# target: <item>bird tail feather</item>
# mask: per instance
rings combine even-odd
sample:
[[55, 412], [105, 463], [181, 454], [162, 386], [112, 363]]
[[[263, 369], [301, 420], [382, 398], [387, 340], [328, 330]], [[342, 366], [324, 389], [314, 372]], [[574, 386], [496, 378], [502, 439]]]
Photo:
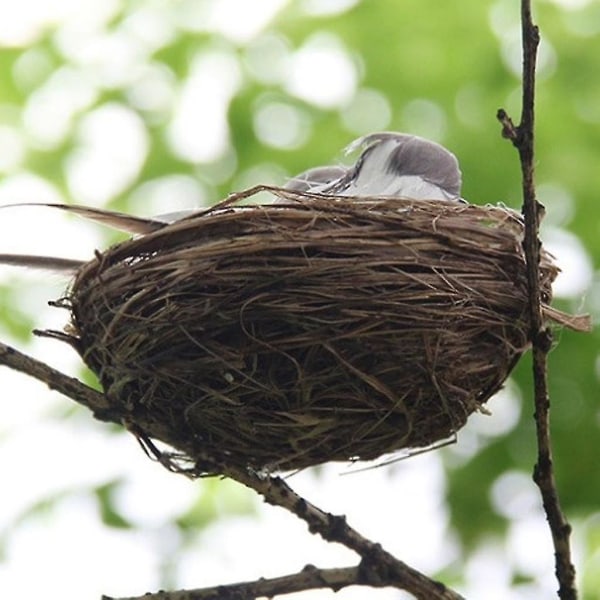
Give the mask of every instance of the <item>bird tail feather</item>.
[[64, 211], [122, 231], [134, 234], [147, 234], [158, 230], [168, 224], [167, 222], [159, 219], [138, 217], [126, 214], [121, 212], [104, 209], [94, 208], [77, 205], [73, 205], [46, 203], [18, 203], [4, 205], [0, 207], [2, 209], [16, 207], [24, 207], [28, 206], [43, 207], [47, 207]]
[[57, 257], [29, 255], [13, 254], [0, 254], [0, 264], [21, 267], [25, 267], [63, 273], [75, 273], [86, 261]]

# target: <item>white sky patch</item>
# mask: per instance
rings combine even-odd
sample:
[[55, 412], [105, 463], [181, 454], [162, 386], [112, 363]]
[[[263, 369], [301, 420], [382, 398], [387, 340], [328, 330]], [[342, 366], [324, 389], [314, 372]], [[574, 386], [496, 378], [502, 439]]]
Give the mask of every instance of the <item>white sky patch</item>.
[[34, 146], [44, 149], [50, 149], [60, 144], [70, 134], [73, 122], [78, 113], [86, 109], [96, 100], [98, 92], [95, 86], [84, 71], [71, 67], [64, 66], [55, 71], [45, 83], [28, 97], [22, 116], [24, 129]]
[[519, 572], [533, 577], [540, 576], [549, 587], [548, 593], [537, 597], [551, 598], [556, 584], [551, 575], [554, 569], [554, 557], [551, 550], [552, 546], [551, 534], [545, 517], [539, 507], [536, 515], [528, 514], [526, 518], [516, 519], [509, 528], [507, 540], [507, 554]]
[[[184, 477], [174, 477], [169, 479], [168, 486], [157, 487], [155, 473], [157, 465], [147, 461], [147, 466], [126, 479], [115, 491], [115, 504], [123, 516], [140, 527], [148, 528], [167, 525], [191, 508], [198, 496], [198, 489], [191, 481]], [[152, 498], [151, 502], [147, 502], [147, 498]]]
[[20, 129], [6, 125], [0, 125], [0, 172], [10, 172], [18, 168], [21, 164], [26, 154], [25, 140]]
[[[596, 128], [600, 121], [600, 104], [598, 100], [597, 90], [594, 85], [591, 89], [579, 89], [572, 99], [574, 109], [578, 117], [584, 121], [593, 124]], [[598, 19], [598, 32], [600, 32], [600, 19]]]
[[542, 223], [542, 230], [549, 225], [554, 226], [566, 225], [571, 221], [574, 216], [576, 211], [574, 198], [568, 189], [558, 183], [552, 182], [547, 182], [537, 186], [536, 195], [540, 202], [545, 206], [546, 210], [544, 219]]
[[476, 412], [469, 417], [468, 428], [479, 435], [485, 437], [495, 437], [504, 435], [512, 430], [517, 424], [519, 420], [521, 412], [521, 396], [518, 387], [509, 380], [505, 386], [498, 392], [485, 404], [485, 408], [493, 414], [489, 415]]
[[282, 35], [271, 32], [265, 32], [264, 34], [249, 43], [244, 52], [244, 64], [250, 74], [255, 80], [268, 84], [277, 84], [284, 80], [288, 71], [291, 51], [289, 41]]
[[46, 0], [21, 0], [17, 2], [3, 1], [0, 5], [0, 45], [13, 46], [23, 46], [33, 43], [46, 31], [52, 27], [71, 21], [75, 22], [79, 28], [97, 27], [104, 23], [112, 17], [121, 3], [117, 0], [54, 0], [50, 2]]
[[173, 174], [145, 182], [131, 194], [128, 203], [131, 213], [140, 216], [155, 216], [181, 210], [198, 208], [208, 204], [205, 191], [201, 184], [196, 178], [186, 175], [179, 175]]
[[356, 90], [358, 83], [358, 74], [356, 66], [349, 53], [337, 36], [324, 33], [319, 33], [310, 37], [301, 48], [296, 51], [291, 58], [288, 76], [285, 87], [289, 93], [321, 108], [335, 108], [343, 106], [351, 100]]
[[303, 0], [300, 7], [308, 14], [314, 16], [328, 16], [341, 14], [349, 10], [358, 4], [360, 0]]
[[[499, 42], [501, 57], [506, 68], [517, 78], [521, 78], [522, 63], [521, 30], [519, 11], [514, 10], [514, 5], [511, 0], [499, 0], [491, 6], [488, 16], [490, 27]], [[538, 50], [536, 72], [537, 78], [546, 78], [552, 75], [556, 68], [558, 59], [555, 49], [545, 36], [542, 36]]]
[[[0, 407], [0, 437], [4, 442], [14, 429], [30, 427], [42, 415], [43, 409], [55, 407], [48, 394], [48, 389], [46, 385], [29, 377], [23, 377], [22, 373], [9, 369], [4, 369], [1, 380], [3, 392], [3, 397], [7, 399]], [[13, 396], [13, 390], [18, 396], [18, 402], [8, 402]], [[6, 517], [0, 517], [0, 529], [8, 524], [2, 520]], [[5, 459], [5, 450], [0, 455], [0, 465]], [[0, 328], [1, 339], [6, 339], [6, 333]], [[10, 514], [7, 520], [12, 518], [15, 514]]]
[[449, 444], [447, 448], [441, 449], [445, 454], [447, 464], [454, 467], [466, 464], [484, 445], [482, 436], [473, 431], [467, 426], [458, 432], [456, 442]]
[[135, 180], [146, 158], [149, 144], [148, 135], [144, 123], [134, 111], [122, 105], [110, 103], [93, 110], [82, 119], [77, 134], [79, 143], [74, 152], [69, 155], [65, 165], [66, 177], [71, 195], [76, 202], [88, 205], [101, 206], [123, 190]]
[[375, 89], [363, 88], [358, 90], [347, 106], [343, 107], [341, 111], [342, 122], [346, 128], [354, 134], [363, 135], [373, 132], [387, 129], [391, 120], [392, 110], [388, 98], [381, 92]]
[[28, 94], [41, 85], [46, 78], [51, 75], [56, 67], [55, 60], [47, 50], [35, 46], [22, 52], [13, 65], [12, 76], [15, 83], [24, 94]]
[[[499, 39], [500, 43], [501, 57], [506, 68], [516, 77], [520, 78], [522, 69], [522, 54], [521, 31], [519, 26], [506, 31]], [[546, 38], [542, 38], [539, 46], [536, 67], [536, 76], [539, 78], [546, 78], [551, 76], [556, 69], [558, 58], [555, 50], [552, 45]]]
[[591, 4], [592, 0], [550, 0], [548, 1], [557, 5], [562, 8], [569, 10], [578, 10], [584, 8], [590, 4]]
[[290, 150], [299, 147], [305, 143], [311, 133], [311, 121], [308, 115], [301, 109], [288, 103], [274, 101], [260, 104], [254, 112], [254, 130], [259, 140], [265, 144], [279, 149]]
[[[94, 235], [91, 224], [70, 219], [64, 212], [49, 208], [24, 206], [20, 207], [2, 208], [0, 219], [0, 252], [60, 256], [75, 258], [90, 256], [99, 241], [99, 236]], [[0, 184], [0, 205], [19, 203], [63, 203], [64, 199], [56, 188], [50, 182], [32, 173], [23, 172], [6, 178]], [[25, 270], [33, 277], [40, 277], [40, 273]], [[2, 267], [1, 273], [8, 272], [9, 267]]]
[[[237, 174], [232, 185], [232, 190], [237, 191], [247, 189], [260, 184], [282, 185], [286, 179], [286, 174], [279, 165], [267, 163], [262, 163], [256, 165]], [[273, 195], [267, 192], [261, 192], [251, 197], [248, 201], [253, 204], [264, 202], [269, 203], [274, 199]]]
[[[199, 166], [195, 169], [195, 175], [200, 179], [208, 186], [214, 186], [226, 183], [234, 176], [238, 168], [238, 159], [234, 146], [228, 146], [224, 155], [220, 156], [217, 161]], [[211, 194], [210, 203], [221, 199]], [[210, 193], [213, 194], [214, 190]]]
[[544, 246], [556, 259], [557, 263], [561, 270], [552, 286], [555, 297], [576, 299], [585, 293], [592, 284], [593, 276], [593, 267], [590, 256], [577, 236], [564, 229], [556, 227], [544, 227], [542, 236]]
[[493, 438], [504, 435], [513, 430], [517, 424], [521, 413], [521, 394], [517, 386], [509, 379], [503, 388], [485, 403], [485, 407], [491, 414], [476, 412], [469, 417], [467, 425], [457, 433], [457, 443], [450, 445], [443, 450], [448, 464], [456, 466], [465, 464], [469, 460], [484, 447], [490, 443]]
[[[592, 10], [570, 10], [564, 14], [564, 23], [567, 30], [577, 36], [585, 38], [596, 36], [600, 33], [600, 20]], [[584, 90], [578, 89], [578, 94]]]
[[[33, 173], [22, 172], [3, 179], [0, 183], [0, 206], [20, 202], [62, 202], [62, 197], [54, 185], [45, 179]], [[5, 210], [21, 210], [16, 208], [3, 209], [5, 217], [9, 215]], [[0, 219], [0, 224], [4, 222], [5, 219]], [[3, 236], [2, 242], [7, 241]]]
[[509, 31], [513, 38], [520, 30], [520, 19], [519, 12], [514, 10], [514, 6], [511, 0], [498, 0], [489, 8], [488, 18], [491, 29], [498, 39], [502, 39]]
[[85, 31], [65, 29], [57, 34], [56, 39], [57, 45], [68, 60], [86, 70], [87, 76], [93, 80], [96, 85], [106, 88], [118, 88], [124, 86], [137, 76], [138, 71], [146, 63], [148, 50], [136, 37], [120, 31], [97, 33], [89, 36]]
[[481, 545], [472, 555], [464, 569], [466, 584], [465, 588], [457, 590], [468, 598], [486, 598], [486, 600], [505, 600], [509, 597], [512, 575], [512, 569], [506, 558], [505, 550], [499, 542], [490, 541]]
[[[439, 457], [431, 453], [389, 467], [342, 475], [353, 468], [340, 464], [324, 465], [318, 476], [308, 470], [292, 476], [289, 484], [303, 496], [334, 514], [345, 514], [350, 524], [364, 535], [381, 543], [386, 549], [426, 572], [435, 572], [455, 560], [457, 549], [448, 530], [448, 517], [442, 504], [444, 476]], [[338, 567], [352, 561], [352, 555], [347, 549], [335, 544], [325, 544], [315, 536], [306, 535], [306, 525], [284, 512], [260, 503], [258, 517], [232, 519], [212, 526], [204, 533], [212, 544], [198, 544], [183, 555], [177, 566], [182, 587], [198, 586], [198, 564], [203, 566], [204, 586], [231, 581], [230, 565], [235, 564], [236, 578], [240, 580], [263, 576], [274, 576], [294, 571], [308, 560], [322, 567]], [[347, 588], [335, 595], [344, 600], [365, 598], [365, 588]], [[297, 594], [298, 600], [305, 597], [327, 600], [332, 597], [330, 589]], [[387, 588], [368, 595], [381, 600], [398, 598], [398, 590]], [[285, 548], [285, 552], [272, 552], [272, 548]], [[260, 532], [260, 545], [256, 544], [256, 532]], [[251, 555], [253, 560], [244, 560]]]
[[402, 109], [402, 118], [403, 130], [434, 140], [443, 140], [447, 127], [447, 119], [445, 113], [440, 105], [428, 99], [418, 98], [408, 102]]
[[176, 22], [174, 14], [169, 3], [161, 2], [148, 2], [144, 3], [140, 3], [139, 7], [130, 14], [123, 22], [120, 27], [120, 30], [137, 39], [145, 45], [148, 51], [154, 51], [163, 47], [171, 42], [177, 34]]
[[[0, 516], [0, 531], [10, 526], [11, 522], [43, 497], [51, 497], [77, 487], [84, 489], [89, 486], [99, 485], [108, 480], [119, 477], [123, 470], [115, 460], [124, 443], [133, 441], [125, 437], [121, 439], [113, 436], [114, 444], [109, 444], [107, 436], [94, 431], [82, 424], [62, 427], [57, 423], [44, 422], [41, 418], [38, 423], [30, 423], [27, 427], [15, 432], [3, 441], [3, 450], [0, 456], [0, 466], [7, 480], [16, 479], [21, 472], [19, 485], [3, 490], [3, 510]], [[27, 448], [32, 437], [37, 440], [35, 448]], [[35, 473], [35, 477], [22, 477], [23, 473]], [[94, 464], [94, 468], [90, 469], [89, 464]], [[39, 403], [44, 400], [38, 397]], [[104, 455], [104, 460], [98, 459]]]
[[179, 26], [187, 30], [217, 32], [237, 43], [245, 43], [260, 33], [283, 7], [288, 4], [288, 0], [263, 0], [250, 2], [246, 0], [205, 0], [200, 2], [196, 0], [185, 0], [180, 3], [179, 14]]
[[229, 131], [227, 112], [230, 101], [241, 85], [241, 76], [238, 59], [231, 53], [218, 51], [200, 52], [193, 61], [188, 78], [184, 82], [176, 103], [175, 116], [168, 129], [168, 140], [174, 153], [182, 159], [191, 162], [210, 162], [218, 159], [226, 153], [228, 147]]
[[139, 73], [147, 64], [151, 54], [170, 42], [176, 34], [173, 12], [159, 6], [149, 4], [134, 11], [121, 23], [110, 31], [86, 28], [77, 22], [66, 24], [59, 28], [54, 37], [54, 42], [58, 50], [71, 62], [86, 70], [88, 77], [92, 78], [100, 87], [117, 88], [124, 86], [139, 78]]
[[498, 477], [491, 487], [490, 494], [491, 502], [496, 513], [503, 516], [508, 519], [521, 519], [536, 515], [539, 510], [540, 503], [539, 492], [530, 475], [521, 471], [507, 471]]
[[[600, 322], [600, 271], [596, 271], [594, 275], [592, 283], [590, 286], [589, 290], [584, 298], [584, 302], [580, 303], [585, 307], [586, 311], [591, 313], [593, 324], [597, 326]], [[597, 364], [599, 379], [600, 381], [600, 358]], [[600, 425], [600, 410], [599, 412], [599, 427]]]
[[462, 125], [472, 130], [482, 128], [487, 124], [488, 118], [488, 108], [484, 96], [483, 88], [478, 82], [469, 82], [458, 89], [455, 98], [455, 112]]
[[[141, 583], [151, 589], [158, 585], [158, 561], [147, 542], [142, 543], [145, 536], [139, 533], [120, 530], [104, 526], [98, 520], [95, 500], [90, 496], [82, 493], [61, 501], [50, 511], [39, 515], [22, 524], [12, 536], [5, 550], [9, 562], [0, 565], [0, 575], [3, 595], [16, 599], [43, 597], [50, 590], [55, 590], [51, 594], [64, 600], [80, 600], [84, 598], [100, 598], [103, 593], [133, 595], [139, 593]], [[32, 578], [30, 570], [26, 568], [28, 563], [36, 566], [36, 576]], [[39, 535], [40, 528], [44, 530], [44, 535]]]
[[137, 77], [132, 80], [126, 89], [126, 97], [133, 107], [161, 120], [171, 113], [176, 96], [177, 79], [174, 74], [166, 65], [157, 63], [147, 63], [137, 71]]

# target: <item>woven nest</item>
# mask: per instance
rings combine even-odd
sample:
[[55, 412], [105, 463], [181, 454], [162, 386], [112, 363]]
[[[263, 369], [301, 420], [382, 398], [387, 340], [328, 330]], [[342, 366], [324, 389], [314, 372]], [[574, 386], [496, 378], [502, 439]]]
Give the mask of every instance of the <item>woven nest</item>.
[[[294, 470], [329, 461], [371, 460], [396, 450], [425, 448], [452, 437], [501, 385], [528, 345], [527, 286], [522, 242], [523, 224], [518, 214], [504, 208], [472, 206], [458, 202], [326, 197], [274, 189], [285, 202], [271, 205], [222, 206], [112, 247], [80, 268], [70, 291], [73, 343], [89, 367], [97, 374], [113, 409], [110, 419], [127, 423], [146, 437], [166, 442], [193, 463], [206, 455], [232, 466], [272, 472]], [[545, 303], [550, 301], [551, 284], [558, 270], [543, 252], [540, 281]]]

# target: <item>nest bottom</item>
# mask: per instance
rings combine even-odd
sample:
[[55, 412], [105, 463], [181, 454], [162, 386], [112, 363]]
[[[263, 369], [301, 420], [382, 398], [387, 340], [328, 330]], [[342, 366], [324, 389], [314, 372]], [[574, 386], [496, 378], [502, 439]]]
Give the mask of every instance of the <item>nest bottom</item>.
[[[76, 348], [100, 380], [114, 409], [111, 418], [133, 424], [136, 430], [173, 446], [193, 461], [206, 455], [238, 467], [272, 471], [294, 470], [329, 461], [371, 460], [396, 450], [427, 447], [451, 437], [501, 385], [527, 345], [525, 264], [520, 243], [523, 227], [517, 215], [504, 209], [433, 201], [312, 199], [303, 203], [225, 208], [171, 225], [155, 233], [114, 246], [80, 269], [70, 292]], [[558, 271], [544, 254], [541, 287], [549, 299], [550, 283]]]

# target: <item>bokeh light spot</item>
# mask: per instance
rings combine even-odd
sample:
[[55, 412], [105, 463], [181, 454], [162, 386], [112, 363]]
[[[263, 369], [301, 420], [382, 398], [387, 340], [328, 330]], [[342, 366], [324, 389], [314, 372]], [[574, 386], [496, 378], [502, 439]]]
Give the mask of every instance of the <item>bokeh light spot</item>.
[[176, 103], [175, 115], [168, 129], [168, 140], [174, 153], [179, 157], [190, 162], [208, 162], [216, 160], [227, 151], [229, 136], [229, 127], [227, 119], [227, 112], [231, 99], [241, 84], [241, 75], [238, 60], [231, 52], [214, 50], [200, 53], [193, 60], [189, 75], [183, 84]]
[[314, 16], [328, 16], [340, 14], [346, 12], [358, 4], [360, 0], [304, 0], [301, 5], [302, 9], [306, 14]]
[[16, 60], [13, 66], [13, 78], [19, 89], [26, 93], [29, 93], [42, 84], [45, 79], [51, 75], [52, 71], [55, 67], [54, 61], [50, 55], [45, 49], [32, 47], [21, 54]]
[[321, 108], [333, 108], [345, 105], [352, 97], [356, 89], [358, 77], [357, 69], [349, 54], [338, 37], [331, 34], [319, 33], [310, 37], [301, 48], [294, 53], [291, 59], [286, 88], [289, 93]]
[[553, 284], [553, 292], [556, 297], [565, 298], [579, 298], [590, 287], [593, 277], [593, 268], [591, 260], [586, 250], [578, 237], [564, 229], [550, 226], [542, 228], [542, 237], [545, 248], [555, 257], [557, 263], [561, 270]]
[[165, 118], [172, 110], [175, 99], [177, 82], [174, 73], [164, 65], [157, 63], [148, 63], [138, 72], [138, 76], [129, 86], [126, 90], [126, 97], [132, 106], [159, 119]]
[[28, 97], [23, 113], [23, 122], [24, 128], [34, 146], [47, 150], [51, 149], [62, 143], [71, 130], [74, 119], [78, 113], [88, 108], [97, 99], [98, 91], [86, 73], [73, 67], [65, 66], [55, 71], [45, 83]]
[[78, 143], [75, 149], [68, 157], [65, 163], [66, 179], [73, 198], [78, 202], [90, 205], [102, 205], [121, 192], [135, 180], [147, 155], [149, 143], [147, 131], [141, 118], [131, 109], [115, 103], [110, 103], [93, 110], [82, 119], [77, 132]]
[[260, 33], [263, 29], [287, 3], [289, 0], [262, 0], [258, 2], [250, 2], [246, 0], [182, 0], [179, 4], [179, 25], [184, 29], [194, 31], [205, 31], [219, 33], [225, 37], [237, 43], [245, 43]]
[[258, 107], [254, 115], [254, 130], [259, 140], [265, 144], [279, 149], [292, 149], [301, 146], [306, 140], [310, 134], [311, 124], [308, 115], [300, 109], [284, 102], [270, 102]]
[[143, 216], [156, 216], [167, 213], [186, 209], [202, 207], [207, 203], [206, 193], [199, 181], [195, 178], [187, 175], [169, 175], [145, 182], [131, 193], [128, 202], [132, 214]]
[[536, 486], [529, 475], [523, 472], [514, 470], [505, 472], [496, 479], [491, 488], [490, 493], [490, 498], [494, 509], [496, 513], [508, 519], [516, 519], [525, 518], [535, 512], [539, 507], [539, 499]]
[[391, 120], [392, 112], [390, 103], [386, 96], [378, 90], [366, 88], [363, 88], [358, 90], [348, 105], [343, 108], [341, 112], [342, 121], [346, 129], [356, 134], [363, 135], [375, 131], [387, 129]]
[[488, 113], [489, 109], [484, 99], [482, 86], [474, 82], [470, 82], [461, 87], [456, 94], [455, 99], [455, 110], [458, 118], [462, 124], [471, 129], [478, 129], [484, 126], [489, 117]]
[[446, 116], [442, 108], [436, 103], [430, 100], [419, 98], [411, 101], [406, 104], [402, 111], [402, 125], [404, 131], [431, 139], [436, 140], [443, 140], [447, 126], [447, 121]]
[[494, 437], [504, 435], [512, 430], [517, 424], [519, 420], [521, 412], [521, 397], [518, 388], [509, 380], [503, 388], [498, 392], [486, 403], [485, 407], [492, 415], [488, 415], [479, 413], [474, 413], [469, 419], [469, 428], [478, 434], [485, 437]]
[[290, 53], [290, 46], [288, 40], [283, 36], [269, 32], [262, 35], [249, 43], [244, 52], [244, 63], [252, 78], [262, 83], [271, 84], [279, 83], [285, 79], [287, 71], [289, 67]]
[[20, 166], [24, 159], [26, 152], [24, 137], [19, 129], [6, 125], [0, 125], [0, 172], [10, 172], [16, 169]]
[[544, 219], [542, 223], [542, 228], [550, 225], [554, 226], [567, 225], [572, 219], [575, 213], [575, 204], [574, 199], [570, 191], [560, 184], [555, 182], [547, 182], [538, 185], [536, 194], [539, 201], [545, 206], [546, 210]]

